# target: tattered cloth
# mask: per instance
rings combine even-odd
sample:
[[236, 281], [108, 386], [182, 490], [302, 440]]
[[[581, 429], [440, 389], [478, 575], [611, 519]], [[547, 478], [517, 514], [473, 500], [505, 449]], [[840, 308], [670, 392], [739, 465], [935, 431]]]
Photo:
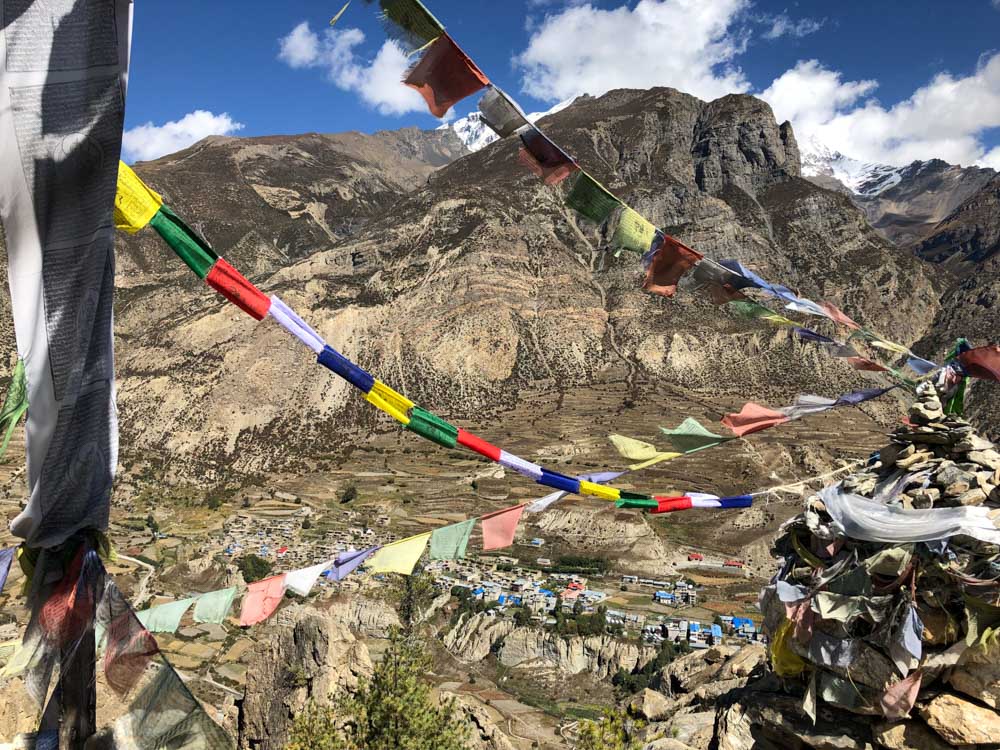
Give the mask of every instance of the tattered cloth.
[[431, 113], [439, 118], [444, 117], [453, 105], [488, 85], [490, 81], [446, 33], [438, 37], [407, 77], [405, 83], [419, 92], [425, 100]]
[[530, 123], [520, 129], [519, 134], [522, 144], [519, 154], [519, 158], [524, 165], [549, 185], [557, 185], [579, 169], [575, 161], [536, 127]]
[[701, 254], [668, 235], [662, 235], [662, 239], [652, 252], [643, 288], [647, 291], [673, 298], [678, 283], [685, 273], [703, 258]]

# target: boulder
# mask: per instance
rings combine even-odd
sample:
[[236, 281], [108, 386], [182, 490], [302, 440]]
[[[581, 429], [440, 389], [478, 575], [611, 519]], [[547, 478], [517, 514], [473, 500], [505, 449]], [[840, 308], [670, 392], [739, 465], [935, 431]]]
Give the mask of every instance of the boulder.
[[662, 694], [647, 688], [634, 697], [629, 705], [630, 711], [636, 716], [651, 722], [660, 721], [668, 717], [674, 708], [671, 702]]
[[952, 745], [994, 744], [1000, 737], [1000, 713], [950, 693], [942, 693], [920, 707], [920, 714], [931, 728], [947, 742]]
[[716, 730], [719, 750], [803, 750], [810, 747], [819, 750], [874, 750], [870, 727], [862, 718], [840, 712], [834, 714], [830, 709], [821, 708], [815, 724], [802, 712], [802, 700], [782, 695], [756, 692], [749, 688], [741, 699], [720, 710]]
[[675, 739], [669, 738], [660, 738], [653, 741], [644, 746], [643, 750], [695, 750], [691, 746], [683, 743]]
[[445, 692], [441, 694], [443, 700], [454, 699], [456, 706], [470, 727], [470, 736], [468, 742], [469, 750], [516, 750], [516, 748], [491, 718], [489, 711], [478, 702], [466, 696], [461, 696]]
[[747, 677], [759, 666], [767, 662], [767, 650], [762, 644], [752, 643], [742, 648], [725, 663], [719, 674], [720, 679], [739, 677]]
[[878, 746], [889, 750], [951, 750], [952, 746], [944, 742], [922, 722], [911, 720], [896, 723], [884, 722], [876, 724], [873, 728], [873, 737]]
[[716, 717], [715, 709], [709, 711], [683, 712], [675, 715], [668, 724], [668, 733], [674, 739], [697, 750], [708, 750], [713, 740]]
[[960, 692], [1000, 711], [1000, 646], [994, 646], [987, 650], [974, 652], [965, 662], [952, 670], [947, 680], [951, 686]]

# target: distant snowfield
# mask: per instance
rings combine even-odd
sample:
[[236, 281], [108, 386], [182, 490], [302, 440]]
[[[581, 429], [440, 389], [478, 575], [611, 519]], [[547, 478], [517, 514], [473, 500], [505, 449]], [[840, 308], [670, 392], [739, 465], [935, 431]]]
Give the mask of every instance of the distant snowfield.
[[[438, 130], [452, 129], [470, 151], [475, 152], [498, 140], [498, 136], [484, 123], [480, 112], [476, 111], [464, 117], [440, 126]], [[547, 116], [556, 113], [569, 106], [575, 99], [569, 99], [555, 105], [547, 111], [532, 113], [526, 115], [529, 122], [534, 123]]]
[[905, 167], [898, 168], [889, 165], [872, 162], [863, 162], [833, 150], [813, 138], [800, 146], [803, 176], [826, 176], [835, 178], [856, 194], [871, 197], [875, 196], [900, 183], [902, 179], [901, 174]]

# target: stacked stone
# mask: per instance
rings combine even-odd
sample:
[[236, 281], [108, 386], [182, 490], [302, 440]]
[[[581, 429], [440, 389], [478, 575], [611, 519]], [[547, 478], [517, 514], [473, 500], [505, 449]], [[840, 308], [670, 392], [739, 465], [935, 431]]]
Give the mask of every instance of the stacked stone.
[[[760, 597], [765, 631], [769, 635], [772, 669], [792, 693], [801, 696], [801, 711], [815, 720], [837, 723], [837, 715], [864, 734], [860, 746], [894, 747], [1000, 747], [1000, 546], [961, 535], [911, 544], [863, 541], [842, 536], [818, 495], [809, 500], [806, 511], [785, 524], [773, 550], [784, 566]], [[865, 468], [842, 481], [843, 491], [907, 509], [936, 509], [975, 505], [993, 509], [1000, 527], [1000, 452], [960, 417], [945, 414], [937, 394], [928, 386], [921, 389], [905, 423], [891, 433], [891, 442], [870, 460]], [[862, 716], [876, 716], [878, 720], [857, 721]]]

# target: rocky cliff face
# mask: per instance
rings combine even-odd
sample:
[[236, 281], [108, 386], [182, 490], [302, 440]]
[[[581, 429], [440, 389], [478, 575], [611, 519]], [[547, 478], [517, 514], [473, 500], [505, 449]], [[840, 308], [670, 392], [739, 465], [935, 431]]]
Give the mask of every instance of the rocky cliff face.
[[[441, 168], [418, 190], [402, 194], [387, 175], [359, 178], [338, 151], [327, 168], [306, 147], [320, 136], [268, 141], [211, 140], [173, 158], [138, 168], [155, 188], [163, 190], [224, 252], [248, 267], [265, 290], [280, 294], [339, 349], [409, 395], [457, 420], [509, 411], [527, 386], [545, 382], [561, 391], [621, 380], [637, 394], [656, 381], [764, 398], [777, 381], [787, 395], [800, 387], [834, 393], [865, 382], [843, 365], [797, 351], [783, 335], [735, 321], [683, 292], [673, 303], [638, 291], [641, 267], [635, 257], [614, 258], [602, 252], [597, 231], [578, 222], [562, 204], [563, 188], [547, 188], [519, 166], [514, 142], [499, 142]], [[789, 126], [777, 124], [766, 104], [744, 95], [707, 103], [669, 89], [653, 89], [586, 98], [544, 121], [545, 127], [608, 185], [656, 223], [715, 258], [734, 257], [807, 294], [830, 299], [866, 323], [908, 342], [924, 334], [938, 305], [920, 263], [881, 240], [846, 196], [825, 191], [798, 177], [798, 151]], [[329, 449], [330, 440], [373, 428], [376, 416], [348, 394], [348, 386], [317, 372], [304, 352], [270, 321], [255, 326], [199, 286], [160, 277], [154, 282], [132, 285], [118, 308], [123, 452], [162, 462], [168, 473], [265, 472]], [[149, 235], [123, 241], [123, 280], [155, 253], [162, 263], [166, 251]], [[424, 163], [410, 167], [410, 183], [432, 169]], [[245, 240], [252, 228], [240, 216], [250, 216], [263, 239]], [[302, 208], [325, 201], [325, 213]], [[365, 227], [361, 233], [346, 228], [352, 220]]]
[[655, 649], [606, 636], [578, 636], [564, 637], [531, 627], [516, 627], [511, 620], [498, 620], [483, 613], [462, 620], [444, 636], [444, 645], [454, 655], [466, 662], [478, 662], [494, 651], [503, 667], [552, 671], [570, 675], [586, 672], [600, 679], [609, 679], [622, 668], [629, 673], [655, 657]]

